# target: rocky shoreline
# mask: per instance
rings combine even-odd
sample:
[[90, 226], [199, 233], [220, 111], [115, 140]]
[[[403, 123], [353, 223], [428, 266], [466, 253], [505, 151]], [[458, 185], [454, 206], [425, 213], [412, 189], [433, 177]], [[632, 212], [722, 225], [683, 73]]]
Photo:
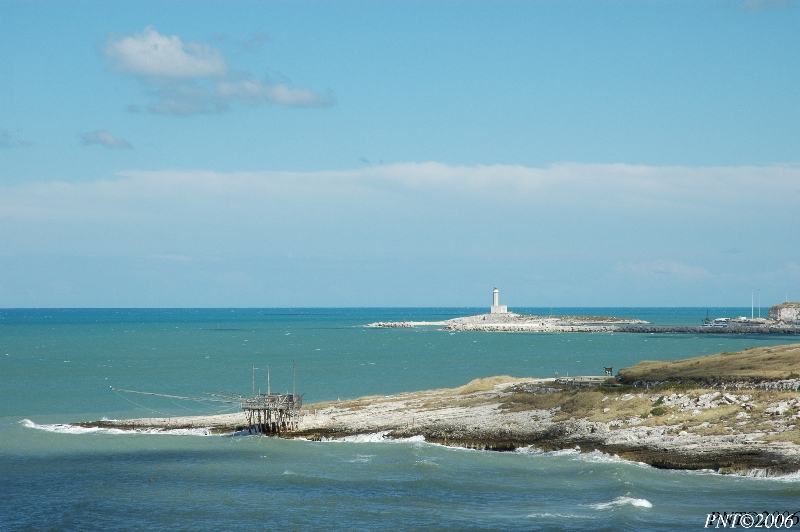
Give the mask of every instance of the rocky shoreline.
[[423, 321], [377, 322], [364, 325], [373, 328], [409, 328], [431, 326], [437, 326], [449, 331], [518, 332], [579, 332], [588, 333], [609, 332], [632, 333], [653, 333], [664, 334], [673, 333], [696, 334], [764, 334], [773, 335], [800, 334], [800, 325], [777, 322], [768, 322], [761, 324], [742, 325], [731, 323], [724, 326], [664, 326], [654, 325], [642, 320], [619, 318], [607, 316], [547, 316], [549, 317], [511, 313], [483, 314], [440, 321]]
[[[282, 437], [318, 440], [368, 435], [381, 440], [424, 436], [426, 442], [485, 450], [508, 451], [531, 446], [543, 450], [578, 449], [582, 452], [599, 451], [660, 468], [716, 471], [722, 473], [782, 475], [800, 471], [800, 439], [797, 427], [800, 396], [797, 391], [751, 389], [725, 393], [711, 390], [657, 391], [628, 387], [616, 388], [564, 386], [553, 379], [520, 379], [497, 377], [475, 381], [459, 388], [371, 397], [305, 406], [298, 431], [282, 433]], [[77, 426], [154, 431], [205, 427], [210, 433], [230, 433], [247, 429], [243, 413], [212, 416], [94, 421]]]

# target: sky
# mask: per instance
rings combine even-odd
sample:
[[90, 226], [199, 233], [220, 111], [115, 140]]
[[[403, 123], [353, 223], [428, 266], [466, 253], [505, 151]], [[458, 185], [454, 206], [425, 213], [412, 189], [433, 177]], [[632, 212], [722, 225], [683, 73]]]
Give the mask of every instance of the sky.
[[800, 4], [795, 0], [624, 1], [489, 1], [99, 2], [10, 0], [0, 3], [0, 307], [413, 307], [488, 306], [495, 285], [508, 307], [599, 306], [750, 306], [752, 293], [766, 306], [800, 298]]

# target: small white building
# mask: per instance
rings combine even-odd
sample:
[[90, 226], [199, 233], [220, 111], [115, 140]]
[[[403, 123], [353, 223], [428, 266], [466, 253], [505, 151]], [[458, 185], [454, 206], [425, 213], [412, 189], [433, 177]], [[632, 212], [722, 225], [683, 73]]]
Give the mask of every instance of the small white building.
[[507, 306], [499, 304], [499, 291], [496, 286], [493, 291], [493, 302], [491, 308], [491, 314], [508, 313]]

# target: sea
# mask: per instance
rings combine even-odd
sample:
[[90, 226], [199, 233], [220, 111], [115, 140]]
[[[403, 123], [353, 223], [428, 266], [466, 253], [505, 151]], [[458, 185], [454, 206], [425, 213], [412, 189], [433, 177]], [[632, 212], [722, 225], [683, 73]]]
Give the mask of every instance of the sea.
[[[435, 326], [410, 329], [364, 328], [373, 321], [438, 320], [485, 312], [486, 308], [234, 309], [0, 309], [0, 530], [601, 530], [694, 530], [703, 528], [711, 512], [794, 512], [800, 510], [800, 476], [726, 476], [713, 473], [663, 470], [598, 452], [582, 453], [575, 448], [551, 453], [529, 448], [509, 452], [467, 450], [426, 443], [422, 437], [395, 441], [380, 434], [317, 442], [246, 435], [211, 435], [203, 428], [156, 433], [76, 428], [67, 423], [90, 420], [235, 412], [236, 405], [209, 401], [217, 391], [252, 393], [270, 391], [302, 393], [306, 403], [464, 385], [473, 379], [497, 375], [535, 377], [599, 375], [607, 365], [617, 370], [644, 360], [670, 360], [741, 349], [798, 342], [796, 336], [691, 334], [449, 332]], [[514, 311], [542, 315], [608, 315], [643, 319], [660, 325], [699, 325], [703, 318], [749, 316], [751, 308], [527, 308]], [[201, 399], [196, 401], [115, 391], [111, 387]]]

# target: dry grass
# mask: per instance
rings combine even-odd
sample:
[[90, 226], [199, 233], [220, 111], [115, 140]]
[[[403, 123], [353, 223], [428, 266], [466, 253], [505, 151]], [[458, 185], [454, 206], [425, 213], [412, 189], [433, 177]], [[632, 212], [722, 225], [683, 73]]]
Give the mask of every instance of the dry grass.
[[781, 432], [774, 434], [769, 434], [761, 438], [762, 441], [775, 442], [790, 442], [796, 444], [800, 444], [800, 428], [794, 426], [794, 428]]
[[707, 382], [779, 380], [788, 378], [792, 374], [800, 374], [800, 344], [758, 348], [751, 348], [740, 352], [724, 353], [669, 362], [645, 361], [619, 371], [619, 377], [622, 383], [665, 381], [686, 381]]
[[565, 392], [541, 393], [516, 392], [502, 398], [501, 406], [501, 410], [508, 412], [516, 412], [534, 410], [548, 410], [560, 406], [564, 400]]
[[478, 392], [488, 392], [493, 390], [495, 385], [521, 381], [522, 379], [504, 375], [502, 376], [496, 376], [485, 378], [478, 378], [460, 387], [445, 391], [450, 395], [465, 395]]

